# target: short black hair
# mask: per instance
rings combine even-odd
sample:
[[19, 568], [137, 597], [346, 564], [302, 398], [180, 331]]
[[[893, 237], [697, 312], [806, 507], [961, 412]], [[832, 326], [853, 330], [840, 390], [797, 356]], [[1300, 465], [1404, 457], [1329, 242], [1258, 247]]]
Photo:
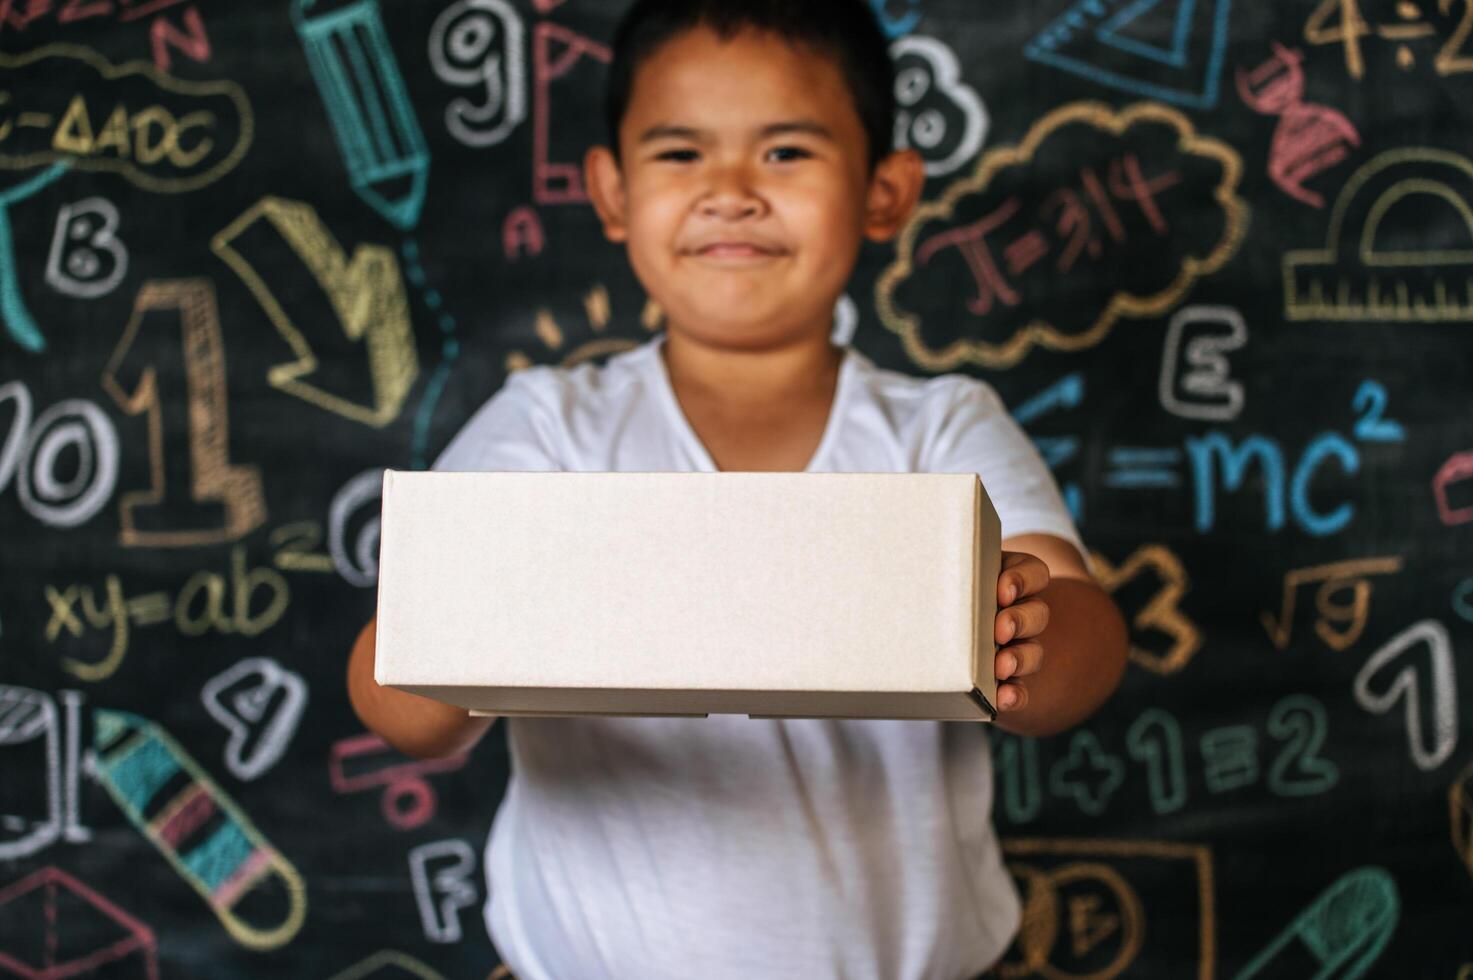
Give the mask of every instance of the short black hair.
[[619, 128], [626, 113], [638, 67], [662, 45], [681, 33], [704, 26], [726, 40], [749, 28], [773, 33], [834, 59], [844, 77], [867, 136], [870, 171], [892, 149], [895, 113], [894, 72], [887, 39], [868, 0], [635, 0], [615, 30], [604, 108], [610, 148], [619, 161]]

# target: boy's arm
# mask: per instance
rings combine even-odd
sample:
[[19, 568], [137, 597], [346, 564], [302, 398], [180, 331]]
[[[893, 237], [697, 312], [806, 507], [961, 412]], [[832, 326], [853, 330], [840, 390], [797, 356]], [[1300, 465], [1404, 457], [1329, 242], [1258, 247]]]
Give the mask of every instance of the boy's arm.
[[469, 751], [489, 729], [496, 717], [472, 717], [467, 710], [414, 694], [379, 685], [373, 677], [376, 642], [376, 616], [361, 631], [352, 650], [347, 671], [347, 686], [352, 707], [363, 724], [399, 751], [418, 758], [439, 758]]
[[[1043, 736], [1067, 730], [1090, 716], [1117, 688], [1126, 667], [1129, 639], [1124, 619], [1111, 597], [1095, 582], [1077, 548], [1062, 538], [1046, 534], [1023, 534], [1002, 541], [1002, 550], [1036, 558], [1046, 566], [1046, 573], [1028, 560], [1018, 560], [1010, 569], [1006, 560], [999, 581], [999, 608], [996, 639], [1002, 644], [997, 657], [998, 678], [1012, 682], [999, 685], [998, 727], [1018, 735]], [[1022, 704], [1009, 708], [1007, 689], [1022, 696]]]

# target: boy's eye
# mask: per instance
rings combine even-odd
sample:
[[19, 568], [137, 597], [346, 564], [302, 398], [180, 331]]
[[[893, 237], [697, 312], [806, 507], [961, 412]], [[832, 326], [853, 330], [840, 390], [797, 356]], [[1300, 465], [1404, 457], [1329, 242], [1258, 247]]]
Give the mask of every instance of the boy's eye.
[[807, 150], [800, 147], [792, 146], [785, 146], [783, 147], [777, 147], [770, 151], [773, 154], [777, 154], [782, 155], [777, 162], [791, 162], [795, 160], [812, 156]]
[[691, 162], [697, 157], [697, 151], [690, 149], [677, 149], [675, 150], [669, 150], [659, 153], [656, 157], [657, 160], [671, 160], [677, 162]]

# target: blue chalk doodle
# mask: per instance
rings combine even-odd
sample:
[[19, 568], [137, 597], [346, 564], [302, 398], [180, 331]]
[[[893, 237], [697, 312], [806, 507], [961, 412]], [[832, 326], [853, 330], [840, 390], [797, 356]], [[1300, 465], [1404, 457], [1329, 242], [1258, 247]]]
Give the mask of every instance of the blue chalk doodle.
[[387, 220], [402, 231], [417, 225], [426, 191], [430, 157], [401, 74], [388, 42], [376, 0], [364, 0], [311, 18], [307, 14], [317, 0], [294, 0], [291, 13], [356, 193]]
[[1400, 916], [1399, 896], [1393, 877], [1382, 868], [1370, 866], [1356, 869], [1338, 879], [1295, 918], [1288, 928], [1257, 954], [1233, 980], [1252, 980], [1289, 975], [1306, 976], [1303, 972], [1285, 974], [1284, 970], [1304, 970], [1306, 953], [1320, 966], [1307, 980], [1351, 980], [1364, 974], [1380, 955], [1394, 931]]
[[[1165, 0], [1134, 0], [1121, 9], [1116, 9], [1121, 0], [1078, 0], [1063, 14], [1053, 21], [1024, 47], [1025, 57], [1131, 94], [1196, 109], [1211, 109], [1219, 102], [1221, 76], [1225, 60], [1232, 0], [1179, 0], [1169, 48], [1145, 42], [1122, 33], [1162, 6]], [[1193, 27], [1198, 23], [1199, 2], [1214, 5], [1210, 13], [1210, 35], [1205, 42], [1205, 58], [1192, 58]]]
[[[1079, 407], [1084, 402], [1085, 384], [1082, 372], [1071, 372], [1031, 397], [1012, 412], [1015, 421], [1024, 428], [1031, 422], [1047, 414]], [[1072, 436], [1052, 437], [1034, 437], [1035, 446], [1052, 471], [1057, 470], [1079, 454], [1081, 440]], [[1078, 524], [1083, 524], [1083, 498], [1082, 489], [1077, 482], [1071, 481], [1061, 485], [1062, 494], [1073, 519]]]
[[27, 199], [57, 180], [67, 171], [69, 163], [61, 162], [52, 165], [31, 178], [0, 193], [0, 315], [12, 339], [23, 348], [32, 352], [45, 351], [45, 340], [23, 301], [15, 259], [13, 235], [8, 212], [11, 205]]
[[871, 6], [887, 38], [892, 39], [911, 32], [920, 20], [919, 0], [907, 0], [908, 12], [900, 18], [894, 18], [888, 13], [888, 0], [870, 0]]
[[1081, 811], [1092, 816], [1097, 816], [1104, 812], [1110, 798], [1124, 781], [1124, 764], [1119, 758], [1104, 749], [1095, 735], [1087, 730], [1078, 730], [1071, 738], [1069, 756], [1054, 763], [1050, 771], [1050, 789], [1057, 797], [1072, 798]]
[[1163, 0], [1136, 0], [1136, 2], [1115, 14], [1099, 29], [1098, 36], [1101, 41], [1128, 52], [1177, 68], [1184, 68], [1187, 63], [1192, 18], [1197, 0], [1180, 0], [1173, 29], [1170, 48], [1162, 48], [1144, 41], [1121, 34], [1122, 30], [1138, 23], [1140, 19], [1160, 5]]
[[1364, 415], [1357, 421], [1354, 432], [1355, 436], [1363, 442], [1377, 442], [1392, 443], [1405, 441], [1405, 431], [1399, 422], [1383, 417], [1388, 401], [1386, 389], [1378, 381], [1366, 380], [1358, 387], [1352, 402], [1353, 410]]

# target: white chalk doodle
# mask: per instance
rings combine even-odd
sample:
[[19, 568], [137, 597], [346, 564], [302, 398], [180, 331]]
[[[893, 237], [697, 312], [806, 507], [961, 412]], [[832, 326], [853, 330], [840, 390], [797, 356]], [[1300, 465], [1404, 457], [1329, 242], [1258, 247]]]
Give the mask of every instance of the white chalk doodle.
[[126, 275], [130, 252], [116, 234], [120, 221], [117, 207], [103, 197], [91, 197], [59, 209], [45, 271], [46, 282], [59, 293], [76, 298], [94, 299], [111, 293]]
[[452, 100], [445, 109], [446, 128], [462, 144], [479, 148], [503, 142], [527, 117], [526, 73], [523, 61], [524, 33], [521, 17], [507, 0], [460, 0], [445, 9], [433, 23], [428, 39], [428, 54], [433, 71], [440, 80], [458, 87], [480, 89], [483, 100], [480, 104], [464, 96]]
[[476, 854], [468, 843], [459, 839], [451, 838], [418, 846], [410, 851], [408, 859], [416, 902], [426, 938], [434, 943], [455, 943], [462, 939], [460, 911], [475, 904], [479, 900], [472, 876], [476, 868]]
[[230, 733], [224, 760], [229, 771], [242, 781], [254, 780], [274, 766], [284, 753], [297, 728], [307, 702], [307, 686], [301, 677], [264, 656], [244, 659], [205, 683], [201, 691], [201, 700], [208, 713]]
[[[1450, 635], [1446, 627], [1438, 620], [1424, 619], [1404, 629], [1371, 655], [1354, 679], [1354, 695], [1361, 707], [1375, 714], [1386, 714], [1402, 700], [1410, 754], [1415, 764], [1424, 771], [1434, 770], [1446, 761], [1456, 748], [1458, 737], [1458, 712], [1456, 678]], [[1406, 662], [1397, 667], [1390, 684], [1384, 683], [1384, 676], [1393, 672], [1388, 667], [1404, 658]], [[1423, 721], [1423, 702], [1430, 705], [1430, 726]], [[1425, 664], [1417, 657], [1423, 645], [1428, 655]]]

